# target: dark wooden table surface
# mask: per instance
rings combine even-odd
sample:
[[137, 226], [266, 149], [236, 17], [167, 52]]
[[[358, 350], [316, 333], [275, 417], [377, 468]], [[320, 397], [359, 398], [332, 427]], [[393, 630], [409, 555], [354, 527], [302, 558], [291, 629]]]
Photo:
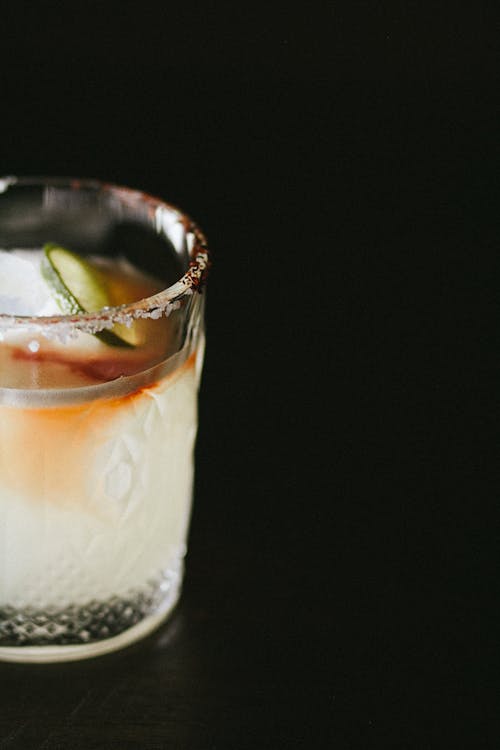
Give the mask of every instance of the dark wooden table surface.
[[[18, 11], [17, 32], [5, 33], [0, 164], [5, 173], [93, 176], [155, 192], [188, 210], [206, 231], [215, 254], [208, 292], [208, 343], [201, 398], [195, 500], [183, 597], [169, 622], [147, 640], [119, 653], [87, 662], [47, 666], [0, 665], [0, 750], [311, 748], [442, 748], [454, 738], [454, 747], [496, 747], [499, 734], [487, 734], [486, 723], [497, 715], [491, 697], [493, 643], [474, 597], [490, 589], [479, 563], [487, 535], [460, 479], [473, 465], [458, 418], [481, 399], [479, 385], [467, 397], [464, 382], [478, 378], [480, 334], [474, 335], [472, 293], [489, 287], [475, 262], [498, 244], [498, 137], [490, 112], [495, 85], [490, 26], [484, 14], [450, 18], [433, 8], [431, 19], [410, 3], [404, 12], [375, 4], [327, 14], [235, 11], [234, 17], [191, 14], [183, 8], [163, 19], [145, 8], [119, 15], [60, 11], [52, 23], [43, 15]], [[463, 343], [470, 333], [475, 342], [464, 365]], [[474, 508], [483, 507], [479, 482], [474, 490]]]

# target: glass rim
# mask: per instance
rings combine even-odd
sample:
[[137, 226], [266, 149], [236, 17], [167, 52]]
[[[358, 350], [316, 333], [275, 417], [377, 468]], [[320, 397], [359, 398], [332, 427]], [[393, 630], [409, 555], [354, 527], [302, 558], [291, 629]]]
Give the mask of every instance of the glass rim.
[[206, 238], [202, 231], [188, 215], [176, 206], [144, 191], [96, 179], [63, 177], [26, 177], [9, 176], [0, 178], [0, 194], [5, 193], [10, 187], [23, 186], [44, 187], [65, 187], [76, 190], [87, 189], [113, 194], [130, 205], [141, 203], [147, 205], [150, 217], [154, 218], [158, 209], [167, 210], [183, 225], [187, 236], [192, 238], [188, 246], [189, 262], [187, 271], [175, 282], [160, 292], [133, 302], [115, 306], [109, 306], [93, 312], [39, 316], [13, 315], [0, 312], [0, 328], [26, 327], [48, 332], [51, 328], [55, 334], [58, 328], [70, 328], [98, 332], [117, 323], [129, 324], [134, 319], [148, 317], [156, 318], [178, 307], [182, 299], [200, 291], [205, 284], [210, 262]]

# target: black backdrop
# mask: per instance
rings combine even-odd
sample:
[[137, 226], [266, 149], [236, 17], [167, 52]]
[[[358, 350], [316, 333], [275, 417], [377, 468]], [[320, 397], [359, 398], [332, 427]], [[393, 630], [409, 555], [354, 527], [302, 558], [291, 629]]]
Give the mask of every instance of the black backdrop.
[[492, 746], [486, 720], [493, 717], [492, 641], [474, 596], [490, 587], [477, 564], [486, 536], [480, 525], [480, 484], [471, 498], [463, 483], [479, 466], [466, 449], [460, 414], [481, 404], [478, 345], [486, 334], [473, 322], [473, 298], [492, 281], [478, 270], [497, 240], [498, 148], [493, 102], [498, 75], [493, 22], [486, 9], [421, 11], [416, 3], [334, 4], [322, 13], [234, 6], [231, 12], [125, 3], [119, 9], [93, 2], [75, 6], [10, 4], [2, 28], [0, 171], [6, 174], [50, 174], [95, 177], [152, 191], [187, 210], [207, 232], [214, 258], [207, 299], [208, 346], [200, 404], [196, 494], [183, 598], [170, 623], [144, 643], [98, 661], [40, 668], [0, 666], [0, 746], [7, 748], [113, 748], [374, 747], [439, 747], [455, 732], [460, 746]]

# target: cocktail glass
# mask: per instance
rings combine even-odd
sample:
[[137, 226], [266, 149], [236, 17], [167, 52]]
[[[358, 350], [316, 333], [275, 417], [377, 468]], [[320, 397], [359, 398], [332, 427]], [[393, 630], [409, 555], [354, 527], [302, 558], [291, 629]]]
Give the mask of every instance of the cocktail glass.
[[[203, 286], [209, 261], [204, 235], [187, 216], [169, 204], [138, 191], [90, 180], [7, 178], [0, 180], [0, 249], [40, 249], [47, 241], [68, 247], [76, 253], [107, 259], [122, 255], [156, 279], [164, 279], [164, 286], [145, 298], [87, 313], [44, 317], [0, 314], [0, 660], [46, 662], [87, 658], [121, 648], [148, 634], [168, 616], [179, 597], [192, 499], [194, 445], [197, 427], [197, 395], [204, 351]], [[137, 346], [123, 349], [99, 343], [97, 355], [93, 349], [97, 334], [117, 328], [139, 331]]]

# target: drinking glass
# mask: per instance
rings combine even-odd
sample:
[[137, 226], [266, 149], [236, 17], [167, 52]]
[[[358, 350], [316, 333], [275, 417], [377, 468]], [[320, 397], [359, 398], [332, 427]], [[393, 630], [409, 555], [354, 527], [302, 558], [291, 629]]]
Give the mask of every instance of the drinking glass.
[[[0, 314], [0, 660], [46, 662], [87, 658], [121, 648], [148, 634], [168, 616], [180, 595], [193, 488], [193, 453], [197, 427], [197, 395], [204, 352], [203, 289], [209, 260], [204, 235], [186, 215], [164, 201], [135, 190], [90, 180], [8, 177], [0, 180], [0, 250], [34, 250], [50, 242], [104, 263], [130, 263], [156, 281], [154, 294], [90, 312], [44, 316]], [[119, 347], [106, 344], [106, 336], [117, 330], [135, 332], [138, 344]]]

